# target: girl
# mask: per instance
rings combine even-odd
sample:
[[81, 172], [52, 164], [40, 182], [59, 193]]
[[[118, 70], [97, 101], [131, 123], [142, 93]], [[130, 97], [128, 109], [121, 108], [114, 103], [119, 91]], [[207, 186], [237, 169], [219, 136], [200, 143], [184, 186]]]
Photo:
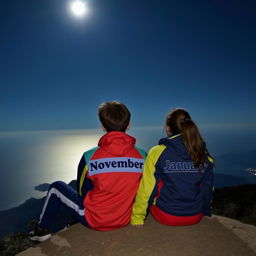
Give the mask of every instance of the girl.
[[167, 115], [165, 129], [168, 137], [160, 140], [158, 145], [152, 148], [149, 152], [145, 162], [143, 174], [132, 211], [131, 224], [138, 227], [143, 226], [146, 215], [150, 211], [152, 215], [158, 222], [168, 225], [191, 225], [199, 222], [203, 216], [207, 216], [211, 219], [211, 205], [213, 186], [213, 160], [207, 151], [205, 143], [202, 138], [196, 125], [192, 120], [188, 112], [183, 109], [175, 109]]

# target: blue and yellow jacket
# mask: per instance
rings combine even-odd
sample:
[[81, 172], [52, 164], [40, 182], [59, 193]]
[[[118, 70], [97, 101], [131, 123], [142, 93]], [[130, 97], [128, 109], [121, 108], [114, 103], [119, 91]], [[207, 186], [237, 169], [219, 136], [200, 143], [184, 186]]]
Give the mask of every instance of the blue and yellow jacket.
[[136, 139], [122, 132], [112, 131], [104, 135], [99, 141], [98, 147], [92, 149], [84, 153], [79, 163], [77, 177], [77, 189], [83, 203], [85, 210], [85, 217], [90, 227], [96, 230], [110, 230], [122, 227], [129, 224], [134, 200], [140, 181], [142, 173], [144, 160], [146, 153], [135, 145]]
[[211, 216], [211, 204], [213, 188], [213, 159], [206, 155], [206, 163], [199, 168], [195, 168], [193, 161], [191, 159], [183, 142], [182, 135], [178, 134], [171, 137], [161, 139], [158, 145], [152, 148], [149, 152], [144, 164], [143, 174], [133, 207], [133, 211], [131, 219], [131, 224], [135, 225], [144, 223], [144, 220], [152, 204], [156, 205], [158, 208], [166, 213], [176, 216], [191, 216], [201, 213], [207, 216]]

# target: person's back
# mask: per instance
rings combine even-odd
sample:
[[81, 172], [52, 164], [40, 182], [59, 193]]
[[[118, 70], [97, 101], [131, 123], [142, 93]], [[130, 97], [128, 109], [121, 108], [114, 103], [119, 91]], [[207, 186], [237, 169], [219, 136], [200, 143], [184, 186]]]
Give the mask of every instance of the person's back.
[[185, 146], [181, 135], [175, 135], [168, 138], [161, 139], [158, 146], [153, 150], [158, 150], [163, 151], [156, 164], [158, 167], [155, 173], [155, 176], [159, 177], [161, 181], [158, 187], [164, 184], [159, 192], [159, 196], [157, 199], [157, 205], [160, 209], [164, 209], [165, 212], [176, 216], [192, 216], [197, 214], [202, 211], [204, 199], [204, 189], [203, 184], [205, 186], [204, 182], [208, 175], [209, 175], [212, 168], [212, 163], [207, 159], [204, 165], [199, 171], [195, 166]]
[[107, 132], [100, 140], [97, 147], [90, 150], [84, 153], [78, 165], [77, 178], [77, 190], [75, 190], [62, 181], [58, 181], [51, 184], [37, 225], [34, 230], [30, 232], [30, 239], [36, 241], [44, 241], [50, 237], [49, 229], [51, 225], [56, 217], [60, 207], [65, 207], [75, 219], [87, 227], [98, 230], [110, 230], [122, 227], [129, 224], [135, 195], [138, 188], [143, 168], [143, 164], [146, 153], [135, 146], [135, 139], [124, 132], [130, 128], [130, 113], [124, 104], [116, 101], [102, 103], [97, 111], [101, 122], [103, 131]]
[[189, 225], [197, 223], [204, 216], [211, 216], [211, 202], [213, 182], [213, 160], [208, 154], [204, 143], [196, 126], [186, 111], [182, 109], [176, 109], [167, 116], [166, 125], [166, 129], [168, 137], [160, 140], [158, 145], [151, 149], [145, 162], [142, 180], [136, 198], [131, 221], [132, 225], [143, 225], [146, 214], [149, 210], [155, 219], [164, 224], [169, 225]]
[[85, 214], [89, 226], [98, 230], [108, 230], [118, 228], [126, 225], [130, 222], [131, 208], [137, 191], [141, 176], [144, 159], [142, 154], [135, 147], [135, 139], [132, 137], [122, 132], [114, 131], [108, 133], [100, 139], [98, 148], [86, 152], [84, 156], [86, 159], [86, 155], [92, 155], [88, 163], [88, 170], [86, 178], [90, 180], [94, 187], [85, 195], [84, 204], [86, 209]]
[[[97, 230], [109, 230], [122, 227], [129, 224], [133, 202], [138, 188], [142, 172], [143, 164], [146, 153], [142, 150], [135, 147], [136, 140], [124, 132], [129, 129], [130, 115], [128, 109], [122, 104], [116, 101], [103, 103], [99, 108], [99, 117], [103, 127], [107, 133], [99, 140], [98, 147], [84, 153], [79, 165], [78, 176], [79, 189], [83, 199], [83, 204], [85, 207], [85, 217], [90, 227]], [[88, 183], [92, 185], [88, 188]]]

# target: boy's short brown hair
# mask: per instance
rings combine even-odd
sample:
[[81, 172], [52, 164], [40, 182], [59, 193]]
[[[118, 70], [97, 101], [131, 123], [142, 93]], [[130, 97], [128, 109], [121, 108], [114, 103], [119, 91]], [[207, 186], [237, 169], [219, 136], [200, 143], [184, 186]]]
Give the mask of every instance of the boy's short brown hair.
[[117, 101], [113, 101], [111, 102], [103, 102], [98, 108], [98, 115], [101, 122], [107, 132], [114, 131], [120, 131], [125, 132], [129, 124], [131, 115], [129, 111], [126, 106], [122, 103]]

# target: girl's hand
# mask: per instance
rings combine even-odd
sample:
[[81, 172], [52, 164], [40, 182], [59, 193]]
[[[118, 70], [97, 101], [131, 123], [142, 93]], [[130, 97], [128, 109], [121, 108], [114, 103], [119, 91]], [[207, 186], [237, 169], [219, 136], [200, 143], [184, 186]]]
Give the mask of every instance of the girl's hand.
[[144, 224], [139, 224], [133, 225], [135, 224], [131, 224], [132, 226], [132, 227], [140, 229], [143, 228]]
[[217, 219], [213, 216], [205, 216], [205, 218], [211, 221], [215, 219]]

